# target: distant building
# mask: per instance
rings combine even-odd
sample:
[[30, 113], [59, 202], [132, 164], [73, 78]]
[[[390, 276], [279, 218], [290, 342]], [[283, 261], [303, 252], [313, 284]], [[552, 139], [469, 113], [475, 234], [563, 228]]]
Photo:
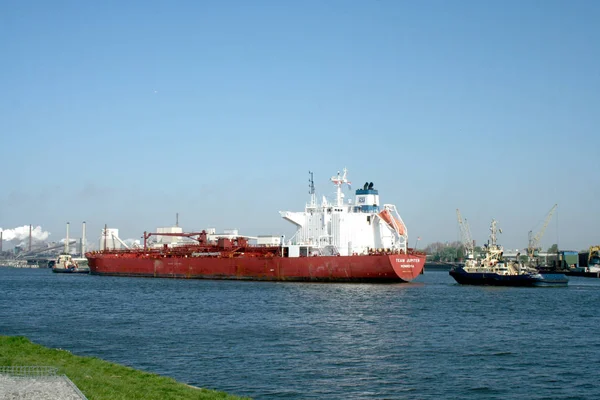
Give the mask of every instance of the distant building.
[[[175, 243], [181, 242], [182, 236], [162, 236], [160, 235], [156, 237], [156, 244], [161, 246], [165, 244], [171, 246]], [[183, 233], [183, 228], [176, 226], [172, 227], [159, 227], [156, 232], [160, 234], [165, 234], [163, 233], [172, 234], [179, 234]]]
[[103, 228], [100, 237], [100, 245], [99, 250], [109, 249], [120, 249], [124, 247], [124, 244], [118, 235], [119, 230], [115, 228], [107, 228], [106, 231]]

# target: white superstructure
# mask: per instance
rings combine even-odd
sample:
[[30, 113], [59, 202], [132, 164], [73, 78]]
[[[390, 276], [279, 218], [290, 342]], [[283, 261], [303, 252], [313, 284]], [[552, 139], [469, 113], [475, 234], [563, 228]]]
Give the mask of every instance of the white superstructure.
[[294, 246], [309, 246], [313, 249], [333, 249], [333, 252], [342, 255], [365, 254], [369, 252], [383, 249], [397, 251], [402, 250], [407, 251], [408, 236], [406, 228], [394, 205], [388, 203], [380, 207], [378, 191], [373, 188], [373, 183], [365, 183], [364, 187], [355, 191], [355, 200], [345, 203], [342, 188], [344, 184], [351, 186], [347, 178], [347, 171], [344, 167], [343, 175], [338, 174], [330, 179], [336, 187], [336, 200], [332, 205], [324, 197], [320, 205], [317, 204], [312, 173], [310, 173], [310, 203], [306, 205], [304, 212], [280, 211], [281, 216], [295, 225], [298, 229], [287, 244]]

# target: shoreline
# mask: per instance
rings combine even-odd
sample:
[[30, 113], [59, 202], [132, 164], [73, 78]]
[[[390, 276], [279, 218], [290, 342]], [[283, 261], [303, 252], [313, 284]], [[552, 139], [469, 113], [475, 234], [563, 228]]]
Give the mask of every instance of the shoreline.
[[23, 336], [6, 336], [0, 335], [0, 366], [14, 367], [31, 366], [55, 367], [61, 377], [65, 375], [88, 398], [97, 400], [102, 399], [166, 399], [170, 398], [185, 399], [204, 399], [208, 400], [217, 399], [249, 399], [218, 391], [196, 387], [176, 380], [172, 378], [136, 369], [123, 365], [110, 362], [94, 357], [77, 356], [66, 350], [49, 348], [35, 343]]

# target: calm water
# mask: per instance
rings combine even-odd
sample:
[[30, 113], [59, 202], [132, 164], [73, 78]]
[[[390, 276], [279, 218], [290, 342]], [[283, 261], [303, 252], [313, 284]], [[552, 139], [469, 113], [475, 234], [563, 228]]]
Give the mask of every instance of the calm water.
[[533, 399], [600, 398], [600, 387], [597, 383], [600, 361], [600, 280], [572, 277], [568, 288], [500, 288], [457, 286], [446, 271], [428, 271], [414, 283], [392, 285], [276, 283], [97, 277], [86, 275], [53, 274], [50, 270], [0, 268], [0, 335], [25, 335], [33, 341], [51, 347], [68, 349], [76, 355], [93, 356], [175, 378], [192, 385], [221, 390], [258, 399], [399, 399], [454, 398], [467, 399], [516, 398]]

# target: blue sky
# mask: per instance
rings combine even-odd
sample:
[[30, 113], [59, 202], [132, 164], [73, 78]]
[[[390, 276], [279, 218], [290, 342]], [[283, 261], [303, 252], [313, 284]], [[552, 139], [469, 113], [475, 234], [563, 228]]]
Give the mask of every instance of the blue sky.
[[121, 238], [139, 238], [143, 231], [173, 224], [177, 211], [184, 230], [237, 228], [247, 235], [292, 233], [291, 225], [280, 218], [278, 210], [301, 210], [308, 199], [308, 170], [314, 171], [318, 194], [333, 196], [329, 177], [345, 166], [356, 186], [373, 180], [383, 202], [396, 204], [408, 227], [411, 245], [419, 235], [421, 244], [458, 239], [456, 208], [467, 218], [477, 243], [486, 241], [491, 218], [497, 219], [504, 232], [500, 240], [508, 248], [526, 247], [528, 230], [537, 230], [554, 203], [559, 205], [542, 241], [544, 248], [558, 241], [561, 248], [579, 250], [600, 242], [599, 160], [600, 142], [600, 1], [401, 1], [397, 0], [245, 1], [90, 1], [5, 1], [0, 4], [0, 124], [3, 173], [0, 188], [0, 227], [7, 229], [28, 224], [41, 225], [55, 240], [64, 237], [65, 223], [71, 221], [71, 235], [81, 234], [80, 221], [87, 221], [89, 242], [97, 239], [104, 224], [120, 229]]

